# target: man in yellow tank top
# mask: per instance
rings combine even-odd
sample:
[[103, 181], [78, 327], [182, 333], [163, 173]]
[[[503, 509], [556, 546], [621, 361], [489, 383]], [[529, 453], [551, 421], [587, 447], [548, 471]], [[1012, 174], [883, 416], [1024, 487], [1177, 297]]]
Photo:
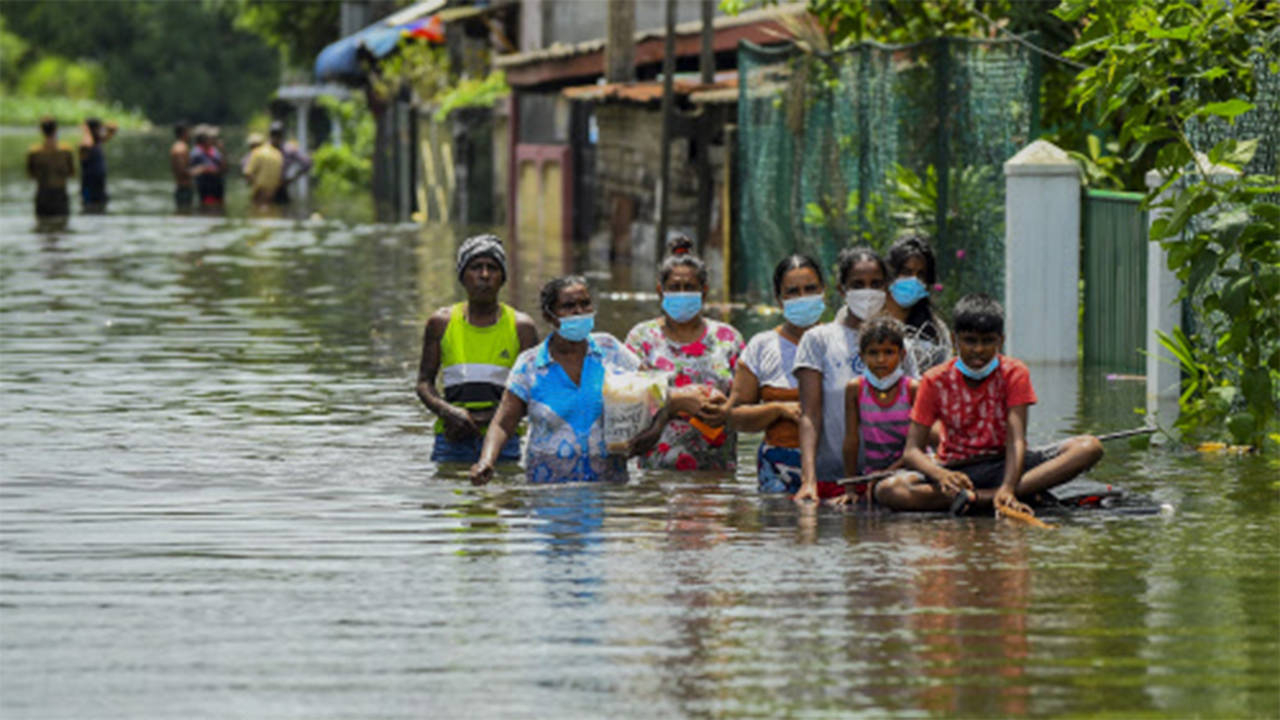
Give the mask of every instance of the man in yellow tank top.
[[[519, 354], [539, 342], [532, 318], [497, 300], [507, 275], [506, 256], [500, 239], [491, 234], [467, 238], [457, 252], [457, 273], [468, 300], [436, 310], [426, 322], [416, 393], [426, 407], [437, 416], [432, 461], [473, 463], [478, 459], [485, 431], [503, 393], [508, 372]], [[516, 461], [520, 458], [519, 436], [513, 435], [499, 456], [501, 461]], [[443, 395], [436, 388], [436, 377], [441, 374]]]

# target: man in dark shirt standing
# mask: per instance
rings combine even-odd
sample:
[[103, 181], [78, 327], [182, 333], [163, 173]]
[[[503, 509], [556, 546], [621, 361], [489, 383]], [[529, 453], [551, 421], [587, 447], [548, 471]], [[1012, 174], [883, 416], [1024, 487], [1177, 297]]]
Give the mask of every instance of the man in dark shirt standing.
[[67, 144], [57, 142], [57, 123], [54, 118], [47, 116], [41, 119], [40, 128], [44, 136], [43, 142], [33, 145], [27, 153], [27, 173], [37, 184], [35, 199], [35, 214], [39, 220], [64, 219], [69, 215], [69, 200], [66, 188], [67, 180], [76, 174], [72, 150]]
[[190, 212], [194, 203], [195, 191], [192, 174], [188, 166], [190, 150], [189, 140], [190, 136], [190, 131], [185, 123], [177, 123], [175, 127], [175, 140], [170, 149], [170, 162], [175, 184], [174, 197], [176, 209], [179, 213]]

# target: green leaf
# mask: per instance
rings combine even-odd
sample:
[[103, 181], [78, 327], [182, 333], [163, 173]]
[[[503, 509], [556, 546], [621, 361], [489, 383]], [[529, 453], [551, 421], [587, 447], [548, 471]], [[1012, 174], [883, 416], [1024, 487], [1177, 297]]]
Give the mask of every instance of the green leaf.
[[1193, 29], [1191, 26], [1182, 26], [1166, 30], [1162, 28], [1153, 28], [1149, 33], [1149, 37], [1156, 39], [1163, 39], [1186, 40], [1191, 36]]
[[1199, 255], [1198, 255], [1192, 265], [1186, 285], [1188, 295], [1193, 294], [1205, 278], [1209, 276], [1217, 265], [1218, 259], [1217, 253], [1211, 250], [1207, 250]]
[[1195, 112], [1196, 116], [1212, 115], [1230, 120], [1243, 113], [1254, 109], [1256, 105], [1237, 98], [1225, 101], [1210, 103], [1200, 108]]
[[1273, 221], [1280, 221], [1280, 205], [1266, 202], [1255, 202], [1250, 207], [1250, 211], [1255, 215], [1263, 219]]
[[1242, 376], [1241, 388], [1246, 402], [1252, 407], [1265, 409], [1268, 404], [1273, 403], [1270, 373], [1266, 368], [1256, 367], [1245, 370]]
[[1252, 439], [1255, 428], [1255, 419], [1253, 414], [1247, 411], [1234, 414], [1227, 421], [1226, 426], [1236, 444], [1248, 444]]
[[1233, 150], [1224, 155], [1223, 160], [1234, 165], [1243, 166], [1248, 164], [1253, 158], [1257, 151], [1259, 143], [1259, 139], [1253, 138], [1238, 142]]
[[1190, 151], [1180, 142], [1170, 143], [1162, 147], [1157, 155], [1155, 163], [1155, 168], [1162, 168], [1179, 169], [1191, 161], [1192, 157]]

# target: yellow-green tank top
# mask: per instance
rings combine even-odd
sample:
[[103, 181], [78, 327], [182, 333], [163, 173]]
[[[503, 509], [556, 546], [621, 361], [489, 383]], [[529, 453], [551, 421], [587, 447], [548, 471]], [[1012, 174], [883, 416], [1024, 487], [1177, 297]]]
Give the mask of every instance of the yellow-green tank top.
[[[493, 325], [482, 327], [471, 325], [466, 319], [466, 302], [461, 302], [452, 306], [449, 321], [441, 341], [441, 373], [444, 399], [451, 404], [474, 410], [495, 407], [500, 400], [509, 371], [519, 354], [520, 346], [513, 308], [501, 302], [499, 316]], [[443, 432], [443, 422], [437, 418], [435, 432]]]

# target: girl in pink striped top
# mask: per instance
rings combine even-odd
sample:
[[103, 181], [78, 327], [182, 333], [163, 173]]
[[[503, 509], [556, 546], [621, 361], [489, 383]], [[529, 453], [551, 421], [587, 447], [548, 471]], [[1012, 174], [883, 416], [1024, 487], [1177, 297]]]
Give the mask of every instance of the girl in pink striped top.
[[882, 314], [865, 325], [860, 336], [860, 354], [866, 366], [861, 376], [849, 380], [845, 392], [846, 432], [843, 447], [844, 469], [849, 476], [903, 467], [902, 455], [910, 422], [909, 414], [918, 388], [918, 380], [904, 376], [901, 365], [905, 355], [904, 328], [900, 321]]

